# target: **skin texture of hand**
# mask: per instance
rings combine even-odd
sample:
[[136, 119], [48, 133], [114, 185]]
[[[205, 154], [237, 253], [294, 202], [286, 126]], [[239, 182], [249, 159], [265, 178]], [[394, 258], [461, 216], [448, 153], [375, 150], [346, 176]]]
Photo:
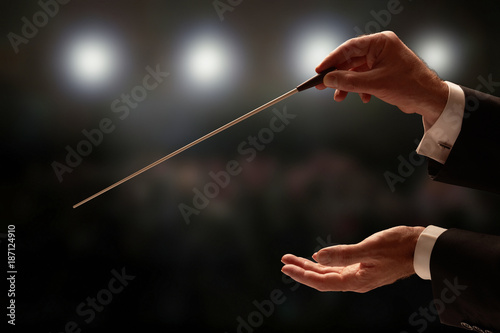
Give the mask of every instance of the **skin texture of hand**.
[[357, 244], [351, 245], [340, 245], [324, 248], [313, 255], [315, 262], [289, 254], [283, 256], [282, 261], [284, 265], [281, 271], [298, 282], [321, 291], [352, 291], [362, 293], [367, 292], [376, 288], [393, 283], [398, 280], [414, 274], [413, 262], [414, 252], [418, 238], [424, 229], [423, 227], [413, 227], [399, 226], [376, 233]]
[[326, 75], [323, 84], [316, 87], [321, 90], [327, 87], [336, 89], [334, 97], [336, 101], [343, 101], [349, 92], [359, 93], [364, 103], [368, 103], [372, 95], [388, 103], [396, 106], [405, 113], [417, 113], [423, 116], [425, 128], [430, 127], [436, 121], [446, 105], [448, 97], [448, 86], [414, 53], [393, 32], [385, 31], [348, 40], [328, 55], [316, 69], [318, 73], [330, 67], [335, 67], [339, 69]]

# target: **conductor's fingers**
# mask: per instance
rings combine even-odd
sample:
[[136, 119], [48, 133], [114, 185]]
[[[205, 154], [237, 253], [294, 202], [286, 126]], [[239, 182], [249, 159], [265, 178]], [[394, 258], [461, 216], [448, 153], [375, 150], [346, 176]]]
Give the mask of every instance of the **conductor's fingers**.
[[326, 273], [324, 274], [304, 269], [304, 268], [289, 264], [282, 267], [282, 272], [289, 276], [296, 281], [320, 291], [343, 290], [342, 278], [339, 274], [335, 273]]
[[360, 59], [364, 59], [370, 68], [383, 46], [385, 37], [382, 32], [381, 34], [376, 34], [354, 38], [347, 41], [333, 51], [317, 66], [316, 71], [320, 72], [330, 67], [334, 66], [338, 68], [347, 69], [338, 65], [342, 64], [353, 64], [348, 67], [356, 67], [360, 64], [355, 63]]
[[369, 94], [373, 94], [379, 86], [379, 82], [375, 81], [379, 78], [379, 70], [368, 71], [364, 72], [350, 71], [337, 70], [329, 73], [325, 76], [323, 82], [326, 87], [337, 89], [348, 92], [365, 93]]
[[286, 265], [293, 265], [301, 268], [305, 270], [312, 271], [322, 274], [329, 273], [340, 273], [341, 269], [334, 267], [330, 267], [321, 265], [317, 263], [304, 258], [298, 257], [291, 254], [287, 254], [282, 257], [282, 263]]
[[319, 264], [338, 267], [339, 266], [348, 266], [365, 261], [370, 260], [370, 248], [364, 242], [352, 245], [340, 245], [324, 248], [319, 251], [312, 256]]

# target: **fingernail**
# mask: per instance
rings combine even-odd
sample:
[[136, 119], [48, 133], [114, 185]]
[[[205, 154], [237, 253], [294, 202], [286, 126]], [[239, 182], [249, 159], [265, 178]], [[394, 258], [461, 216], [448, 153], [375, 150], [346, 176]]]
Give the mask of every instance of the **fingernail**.
[[327, 264], [331, 262], [330, 254], [326, 252], [319, 252], [317, 256], [317, 262], [321, 264]]
[[329, 87], [332, 88], [337, 88], [338, 84], [338, 80], [336, 76], [333, 74], [327, 74], [324, 79], [324, 84]]
[[283, 264], [284, 262], [285, 257], [289, 255], [290, 254], [286, 254], [282, 256], [281, 261]]

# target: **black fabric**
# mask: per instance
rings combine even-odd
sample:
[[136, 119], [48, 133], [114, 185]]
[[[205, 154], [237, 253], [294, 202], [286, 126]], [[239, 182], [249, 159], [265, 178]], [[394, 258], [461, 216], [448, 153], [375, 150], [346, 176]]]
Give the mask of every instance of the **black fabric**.
[[479, 92], [465, 87], [460, 87], [465, 91], [466, 105], [460, 134], [444, 166], [434, 160], [429, 160], [429, 173], [432, 179], [446, 183], [494, 192], [500, 194], [500, 98]]
[[[500, 332], [500, 237], [480, 234], [454, 229], [450, 229], [442, 234], [437, 240], [432, 252], [430, 264], [433, 291], [441, 322], [448, 325], [471, 328], [475, 326], [478, 330]], [[451, 184], [500, 193], [500, 98], [485, 94], [465, 87], [461, 87], [465, 93], [466, 105], [460, 134], [444, 165], [429, 159], [428, 171], [432, 179]]]
[[456, 229], [449, 229], [439, 237], [434, 246], [430, 263], [433, 292], [437, 308], [441, 306], [440, 321], [445, 324], [460, 327], [463, 321], [470, 325], [479, 327], [484, 330], [500, 331], [500, 237], [475, 233]]

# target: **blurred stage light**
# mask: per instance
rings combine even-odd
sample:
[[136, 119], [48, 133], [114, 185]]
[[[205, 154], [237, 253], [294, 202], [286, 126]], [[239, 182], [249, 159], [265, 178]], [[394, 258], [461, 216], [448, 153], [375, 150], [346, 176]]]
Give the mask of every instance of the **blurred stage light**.
[[72, 77], [76, 82], [86, 86], [90, 86], [101, 85], [108, 82], [114, 74], [116, 70], [116, 61], [119, 56], [110, 42], [99, 36], [85, 36], [71, 42], [68, 48], [67, 59], [67, 63], [68, 69]]
[[58, 76], [59, 89], [73, 97], [94, 98], [108, 98], [123, 90], [126, 83], [123, 79], [129, 72], [127, 65], [129, 61], [129, 52], [124, 47], [120, 32], [108, 25], [92, 23], [79, 23], [69, 27], [59, 35], [51, 56], [51, 71]]
[[194, 42], [188, 51], [187, 58], [187, 66], [189, 67], [190, 75], [194, 80], [202, 84], [206, 84], [217, 81], [219, 79], [224, 77], [224, 73], [227, 69], [226, 66], [230, 60], [227, 48], [221, 41], [216, 38], [210, 37], [206, 37]]
[[178, 55], [185, 81], [188, 87], [193, 88], [193, 85], [199, 91], [211, 92], [216, 89], [231, 87], [234, 83], [234, 78], [238, 76], [241, 68], [238, 60], [241, 58], [239, 50], [235, 46], [235, 41], [224, 33], [208, 28], [195, 31], [188, 36], [184, 36], [179, 55]]
[[346, 33], [344, 28], [335, 17], [319, 17], [315, 16], [297, 24], [297, 30], [290, 33], [290, 41], [291, 45], [289, 51], [291, 58], [291, 66], [294, 70], [295, 74], [297, 80], [304, 80], [314, 74], [315, 67], [320, 64], [323, 59], [332, 51], [346, 40], [352, 37]]
[[313, 32], [302, 41], [301, 49], [299, 53], [303, 69], [309, 71], [306, 73], [311, 74], [311, 70], [315, 68], [326, 56], [340, 44], [340, 41], [336, 41], [332, 40], [332, 36], [323, 31], [319, 32]]
[[409, 46], [427, 63], [427, 65], [432, 69], [437, 72], [437, 74], [445, 79], [450, 79], [460, 74], [459, 71], [462, 61], [463, 63], [462, 55], [464, 51], [462, 46], [464, 43], [460, 41], [457, 37], [452, 34], [437, 30], [420, 33], [415, 43]]

